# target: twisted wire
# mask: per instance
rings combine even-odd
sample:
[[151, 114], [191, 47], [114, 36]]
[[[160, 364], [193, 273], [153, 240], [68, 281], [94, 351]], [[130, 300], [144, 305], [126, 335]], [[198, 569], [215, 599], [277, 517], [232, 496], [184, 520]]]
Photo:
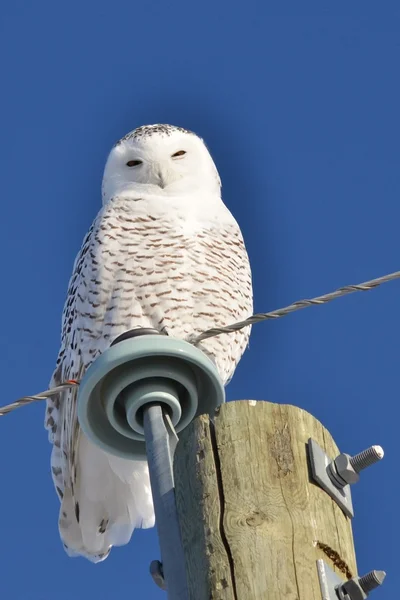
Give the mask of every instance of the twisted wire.
[[3, 416], [9, 413], [18, 408], [25, 406], [34, 402], [40, 401], [46, 399], [71, 388], [79, 385], [79, 382], [74, 380], [69, 380], [53, 388], [32, 396], [25, 396], [8, 405], [4, 406], [0, 408], [0, 416]]
[[[311, 299], [306, 299], [297, 301], [285, 307], [266, 313], [261, 313], [255, 314], [247, 319], [224, 327], [212, 328], [205, 331], [198, 335], [191, 336], [187, 341], [195, 345], [204, 340], [215, 336], [227, 333], [233, 333], [245, 327], [267, 320], [280, 318], [299, 310], [312, 306], [321, 305], [325, 304], [337, 298], [342, 297], [355, 292], [372, 290], [383, 284], [400, 278], [400, 270], [387, 275], [358, 284], [345, 286], [334, 291]], [[43, 400], [71, 388], [79, 385], [79, 381], [73, 380], [69, 380], [57, 386], [33, 396], [25, 396], [8, 405], [4, 406], [0, 408], [0, 416], [3, 416], [20, 407], [39, 401]]]
[[219, 328], [212, 328], [196, 336], [193, 336], [189, 341], [194, 344], [209, 338], [222, 334], [235, 332], [247, 326], [261, 322], [265, 320], [280, 318], [298, 310], [311, 306], [325, 304], [337, 298], [359, 291], [368, 291], [377, 287], [387, 282], [400, 278], [400, 270], [382, 277], [358, 284], [345, 286], [324, 295], [310, 299], [299, 300], [285, 307], [266, 313], [259, 313], [254, 315], [243, 321], [238, 322], [231, 325]]

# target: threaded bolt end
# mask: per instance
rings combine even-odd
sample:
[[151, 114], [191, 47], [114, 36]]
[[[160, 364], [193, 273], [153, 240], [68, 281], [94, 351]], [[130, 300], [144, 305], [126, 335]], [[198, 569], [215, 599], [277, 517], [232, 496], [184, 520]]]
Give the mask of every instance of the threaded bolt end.
[[385, 578], [386, 574], [384, 571], [380, 571], [374, 570], [363, 576], [359, 578], [359, 583], [361, 587], [364, 591], [367, 594], [382, 584]]
[[350, 458], [350, 463], [354, 470], [358, 473], [362, 470], [381, 460], [384, 456], [384, 452], [381, 446], [375, 445], [362, 452]]

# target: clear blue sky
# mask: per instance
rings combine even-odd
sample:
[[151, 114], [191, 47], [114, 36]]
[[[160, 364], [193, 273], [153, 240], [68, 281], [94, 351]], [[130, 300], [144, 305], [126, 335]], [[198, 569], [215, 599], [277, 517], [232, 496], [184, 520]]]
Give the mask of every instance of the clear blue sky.
[[[141, 123], [167, 122], [189, 128], [206, 138], [222, 176], [224, 198], [243, 228], [253, 269], [256, 311], [265, 311], [399, 269], [400, 173], [399, 117], [400, 11], [398, 2], [331, 2], [311, 0], [291, 2], [207, 0], [194, 4], [183, 0], [137, 2], [132, 0], [68, 2], [10, 0], [3, 5], [0, 26], [1, 82], [1, 220], [2, 292], [0, 296], [2, 403], [46, 389], [58, 350], [60, 317], [73, 260], [86, 230], [99, 207], [102, 171], [109, 148], [118, 138]], [[365, 473], [353, 490], [356, 513], [354, 532], [360, 573], [380, 567], [389, 573], [384, 586], [374, 597], [388, 600], [397, 596], [399, 520], [399, 431], [400, 283], [394, 282], [376, 291], [355, 295], [254, 328], [250, 346], [228, 390], [229, 399], [252, 398], [297, 404], [317, 416], [331, 432], [342, 450], [353, 453], [377, 442], [387, 451], [384, 462]], [[57, 531], [58, 504], [49, 472], [50, 445], [42, 428], [44, 405], [34, 405], [0, 420], [1, 491], [0, 595], [8, 600], [158, 599], [164, 597], [148, 576], [148, 563], [159, 555], [155, 530], [135, 532], [130, 545], [112, 552], [108, 560], [98, 565], [65, 556]]]

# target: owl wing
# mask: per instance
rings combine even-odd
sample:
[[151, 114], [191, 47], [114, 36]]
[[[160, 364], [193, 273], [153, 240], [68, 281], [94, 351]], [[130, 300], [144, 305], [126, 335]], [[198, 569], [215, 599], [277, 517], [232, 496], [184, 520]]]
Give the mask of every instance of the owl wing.
[[[90, 265], [87, 259], [92, 240], [94, 226], [94, 222], [85, 237], [81, 248], [75, 259], [62, 315], [61, 338], [61, 343], [55, 369], [50, 382], [50, 388], [55, 387], [68, 380], [73, 379], [79, 380], [85, 365], [83, 364], [81, 351], [79, 347], [79, 321], [76, 317], [77, 313], [81, 313], [85, 301], [81, 293], [85, 283]], [[49, 441], [53, 443], [52, 472], [53, 479], [58, 495], [62, 499], [66, 485], [70, 485], [71, 479], [70, 466], [66, 457], [74, 456], [74, 449], [77, 439], [76, 390], [73, 389], [49, 398], [46, 403], [45, 426], [49, 434]]]
[[[149, 527], [155, 523], [147, 465], [145, 461], [130, 462], [107, 454], [89, 442], [80, 429], [77, 417], [77, 389], [73, 388], [47, 400], [45, 426], [49, 433], [49, 439], [53, 444], [51, 463], [53, 481], [61, 502], [59, 524], [60, 533], [66, 550], [71, 556], [84, 555], [95, 563], [107, 557], [112, 544], [127, 543], [135, 526]], [[81, 249], [75, 260], [62, 317], [61, 345], [55, 370], [50, 383], [51, 388], [70, 379], [80, 380], [91, 363], [109, 345], [111, 335], [125, 324], [117, 322], [118, 306], [112, 301], [116, 277], [114, 272], [104, 275], [104, 269], [112, 270], [113, 257], [112, 232], [102, 232], [102, 210], [84, 238]], [[109, 261], [108, 265], [101, 263], [102, 252], [108, 253]], [[105, 244], [104, 235], [112, 237]], [[113, 327], [106, 327], [109, 320]]]

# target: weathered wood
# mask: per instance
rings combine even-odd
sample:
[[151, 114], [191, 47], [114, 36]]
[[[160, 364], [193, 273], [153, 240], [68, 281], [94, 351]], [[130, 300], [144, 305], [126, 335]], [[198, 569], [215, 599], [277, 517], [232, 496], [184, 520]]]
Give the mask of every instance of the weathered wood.
[[321, 596], [315, 560], [322, 558], [344, 578], [357, 572], [350, 521], [332, 499], [310, 479], [306, 447], [309, 436], [315, 439], [331, 458], [340, 453], [330, 434], [312, 415], [297, 407], [258, 401], [238, 401], [222, 405], [213, 422], [206, 416], [199, 417], [182, 433], [176, 450], [174, 466], [177, 506], [184, 548], [191, 600], [320, 600]]

